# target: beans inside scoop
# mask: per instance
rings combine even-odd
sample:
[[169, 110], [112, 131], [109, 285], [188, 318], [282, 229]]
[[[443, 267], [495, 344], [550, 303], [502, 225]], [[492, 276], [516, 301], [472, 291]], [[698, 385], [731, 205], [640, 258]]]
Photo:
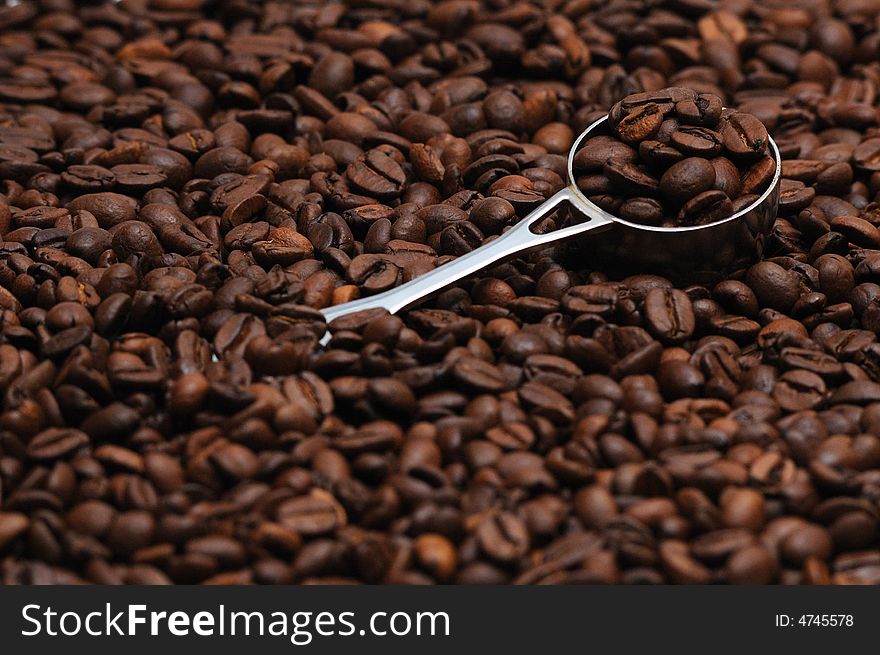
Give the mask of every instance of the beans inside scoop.
[[597, 206], [626, 220], [646, 225], [676, 227], [708, 224], [727, 218], [754, 203], [770, 184], [776, 169], [776, 162], [768, 151], [768, 133], [761, 121], [751, 114], [724, 107], [719, 96], [677, 86], [658, 91], [633, 94], [616, 103], [610, 110], [606, 132], [586, 140], [574, 158], [574, 168], [577, 186]]

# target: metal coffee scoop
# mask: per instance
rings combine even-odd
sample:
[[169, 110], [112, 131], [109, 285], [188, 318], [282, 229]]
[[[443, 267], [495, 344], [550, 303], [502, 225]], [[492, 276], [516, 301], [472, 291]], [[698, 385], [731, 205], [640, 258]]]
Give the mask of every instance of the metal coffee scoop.
[[[576, 187], [572, 161], [586, 138], [609, 133], [606, 116], [593, 123], [574, 142], [567, 161], [568, 186], [558, 192], [497, 238], [405, 284], [381, 293], [321, 310], [328, 323], [341, 316], [373, 308], [382, 308], [395, 313], [460, 280], [498, 262], [537, 247], [586, 233], [596, 233], [596, 237], [585, 242], [585, 255], [612, 261], [622, 261], [634, 266], [647, 266], [664, 273], [708, 271], [717, 273], [762, 255], [764, 241], [777, 215], [781, 167], [781, 157], [776, 143], [769, 138], [769, 150], [776, 163], [775, 173], [767, 189], [749, 206], [725, 219], [709, 224], [679, 227], [658, 227], [634, 223], [608, 213], [594, 204]], [[586, 220], [548, 233], [536, 234], [531, 228], [566, 201]]]

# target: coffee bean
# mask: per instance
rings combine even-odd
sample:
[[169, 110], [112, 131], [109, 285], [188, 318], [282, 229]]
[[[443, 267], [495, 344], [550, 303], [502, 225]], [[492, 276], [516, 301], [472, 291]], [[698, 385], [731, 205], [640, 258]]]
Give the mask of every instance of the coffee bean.
[[618, 213], [621, 218], [637, 223], [649, 225], [658, 225], [663, 221], [664, 210], [662, 205], [656, 200], [652, 198], [632, 198], [625, 201], [618, 210]]
[[812, 409], [820, 405], [824, 400], [826, 392], [826, 386], [821, 377], [807, 370], [793, 370], [785, 373], [780, 377], [773, 389], [773, 396], [782, 408], [791, 411], [798, 411], [806, 409]]
[[278, 519], [281, 525], [292, 529], [303, 535], [314, 535], [328, 533], [344, 526], [346, 522], [345, 510], [334, 499], [330, 494], [316, 489], [311, 495], [287, 500], [278, 507]]
[[768, 141], [768, 136], [766, 128], [755, 116], [741, 112], [732, 112], [721, 123], [720, 133], [723, 140], [724, 147], [731, 157], [749, 159], [754, 159], [766, 152]]
[[740, 196], [743, 188], [740, 179], [740, 174], [736, 167], [730, 160], [723, 156], [719, 156], [710, 160], [715, 170], [715, 179], [714, 188], [724, 192], [730, 198], [736, 198]]
[[24, 534], [28, 530], [30, 523], [28, 518], [23, 514], [16, 512], [2, 512], [0, 515], [0, 551], [13, 543], [19, 536]]
[[503, 512], [488, 516], [480, 522], [476, 530], [476, 536], [481, 547], [486, 553], [490, 557], [501, 562], [512, 562], [525, 555], [529, 546], [529, 536], [525, 525], [513, 514]]
[[577, 170], [592, 172], [601, 171], [607, 161], [612, 160], [620, 162], [636, 162], [637, 152], [628, 145], [608, 136], [597, 136], [587, 140], [579, 150], [574, 159], [574, 165]]
[[759, 530], [763, 525], [765, 517], [764, 499], [760, 492], [750, 489], [729, 489], [722, 494], [721, 503], [722, 520], [727, 527], [734, 528], [743, 528], [755, 531]]
[[732, 584], [744, 584], [763, 585], [770, 584], [775, 580], [778, 570], [778, 564], [772, 553], [765, 546], [756, 545], [745, 547], [735, 552], [726, 563], [726, 576]]
[[754, 265], [749, 270], [746, 277], [746, 283], [754, 292], [760, 304], [784, 312], [789, 311], [800, 295], [800, 282], [797, 275], [772, 262], [766, 261]]
[[330, 52], [317, 62], [311, 71], [308, 84], [331, 99], [354, 84], [354, 63], [350, 57], [340, 52]]
[[660, 544], [659, 553], [660, 561], [670, 578], [672, 582], [680, 584], [707, 584], [711, 578], [711, 573], [707, 568], [688, 554], [687, 544], [678, 541], [668, 540]]
[[640, 142], [653, 136], [659, 129], [664, 117], [661, 107], [653, 103], [648, 103], [635, 108], [616, 122], [615, 129], [619, 137], [626, 143], [632, 144]]
[[691, 397], [699, 395], [706, 378], [699, 369], [686, 361], [670, 360], [661, 363], [657, 371], [658, 383], [665, 397], [672, 399]]
[[723, 191], [714, 189], [700, 193], [684, 203], [679, 214], [679, 219], [686, 225], [702, 225], [718, 221], [731, 215], [734, 208], [730, 200]]
[[89, 436], [79, 430], [71, 429], [50, 428], [35, 436], [28, 445], [28, 455], [35, 460], [52, 460], [67, 457], [89, 444]]
[[420, 564], [440, 580], [448, 580], [454, 575], [458, 567], [458, 557], [455, 549], [450, 541], [442, 535], [433, 533], [427, 533], [419, 536], [414, 542], [415, 554]]
[[612, 159], [606, 162], [603, 169], [604, 174], [621, 193], [636, 195], [651, 195], [657, 192], [658, 183], [655, 178], [631, 163]]
[[387, 155], [377, 150], [371, 150], [356, 161], [349, 165], [346, 171], [347, 178], [354, 187], [376, 197], [394, 197], [400, 194], [406, 181], [405, 174], [397, 162]]
[[[654, 140], [643, 140], [639, 145], [639, 157], [646, 163], [649, 168], [661, 171], [682, 160], [684, 156], [681, 151], [670, 145]], [[716, 157], [712, 161], [720, 159]]]
[[801, 564], [809, 557], [815, 557], [821, 560], [829, 556], [833, 548], [833, 544], [826, 530], [817, 525], [805, 523], [801, 526], [795, 527], [782, 541], [780, 545], [782, 556], [788, 561], [794, 564]]
[[775, 173], [776, 168], [776, 164], [772, 157], [766, 156], [751, 166], [742, 179], [742, 192], [746, 194], [759, 194], [764, 192], [769, 185]]
[[496, 392], [503, 390], [506, 385], [503, 375], [491, 364], [474, 357], [464, 357], [456, 362], [452, 368], [452, 373], [462, 384], [481, 391]]
[[401, 272], [400, 268], [387, 257], [380, 255], [365, 254], [354, 258], [351, 262], [347, 275], [349, 281], [361, 287], [368, 293], [378, 293], [391, 288], [398, 283]]
[[875, 248], [880, 247], [880, 231], [876, 227], [866, 220], [853, 216], [838, 216], [832, 220], [830, 225], [834, 231], [842, 233], [854, 243], [862, 247]]
[[854, 150], [852, 154], [853, 160], [856, 166], [866, 171], [875, 171], [880, 170], [880, 138], [875, 137], [867, 139], [858, 145]]
[[152, 539], [156, 529], [155, 520], [149, 512], [140, 510], [133, 510], [124, 512], [115, 517], [110, 526], [107, 533], [107, 543], [117, 553], [128, 555], [148, 545]]
[[569, 401], [560, 393], [548, 385], [535, 381], [530, 381], [518, 389], [518, 395], [521, 401], [533, 409], [535, 414], [546, 418], [556, 424], [565, 424], [574, 419], [573, 409]]
[[670, 135], [670, 145], [680, 151], [686, 156], [695, 156], [707, 158], [712, 158], [720, 153], [722, 146], [722, 141], [720, 135], [713, 131], [706, 128], [682, 126]]
[[689, 124], [707, 127], [713, 127], [718, 121], [721, 116], [722, 108], [722, 104], [719, 97], [711, 94], [700, 94], [696, 99], [690, 100], [683, 100], [676, 103], [675, 108], [675, 113], [678, 120], [685, 124]]
[[689, 338], [695, 329], [695, 319], [690, 299], [684, 292], [676, 289], [651, 289], [645, 297], [644, 309], [647, 326], [652, 333], [664, 342], [673, 343], [678, 343]]
[[689, 157], [671, 166], [662, 176], [660, 182], [660, 188], [663, 193], [670, 201], [681, 204], [699, 194], [712, 188], [715, 183], [715, 170], [711, 163], [705, 159], [694, 157]]

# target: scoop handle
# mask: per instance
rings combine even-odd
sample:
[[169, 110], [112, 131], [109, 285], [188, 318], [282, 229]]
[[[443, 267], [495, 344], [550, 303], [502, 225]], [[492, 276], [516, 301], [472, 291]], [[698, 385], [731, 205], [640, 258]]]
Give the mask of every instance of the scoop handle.
[[[495, 263], [532, 248], [607, 226], [614, 222], [596, 213], [589, 212], [587, 207], [579, 201], [570, 187], [566, 187], [549, 198], [501, 236], [431, 271], [388, 291], [321, 310], [328, 323], [337, 318], [352, 313], [375, 308], [382, 308], [394, 313], [470, 275]], [[530, 230], [532, 226], [564, 202], [569, 202], [581, 212], [589, 216], [590, 220], [544, 234], [536, 234]]]

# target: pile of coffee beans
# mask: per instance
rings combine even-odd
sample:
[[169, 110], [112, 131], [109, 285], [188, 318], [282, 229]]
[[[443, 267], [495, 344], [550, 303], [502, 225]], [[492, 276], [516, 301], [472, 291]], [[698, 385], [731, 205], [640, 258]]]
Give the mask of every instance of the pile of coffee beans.
[[633, 94], [614, 104], [608, 114], [608, 126], [613, 134], [593, 136], [583, 142], [573, 161], [577, 186], [595, 204], [606, 211], [636, 223], [666, 227], [704, 225], [724, 219], [754, 203], [771, 184], [777, 170], [777, 162], [768, 152], [768, 132], [754, 115], [724, 108], [720, 97], [711, 93], [700, 93], [688, 88], [672, 87], [656, 91]]
[[[645, 583], [880, 584], [880, 77], [880, 5], [872, 0], [628, 0], [549, 2], [525, 0], [121, 0], [21, 0], [0, 13], [0, 583]], [[493, 239], [565, 185], [567, 156], [576, 136], [627, 96], [687, 88], [681, 127], [720, 103], [765, 125], [783, 155], [779, 218], [765, 244], [765, 258], [714, 283], [666, 279], [664, 271], [596, 270], [580, 245], [558, 244], [491, 268], [398, 317], [375, 311], [336, 320], [325, 347], [323, 307], [391, 288]], [[568, 219], [561, 211], [536, 228], [551, 231]], [[760, 160], [723, 155], [744, 171]]]

